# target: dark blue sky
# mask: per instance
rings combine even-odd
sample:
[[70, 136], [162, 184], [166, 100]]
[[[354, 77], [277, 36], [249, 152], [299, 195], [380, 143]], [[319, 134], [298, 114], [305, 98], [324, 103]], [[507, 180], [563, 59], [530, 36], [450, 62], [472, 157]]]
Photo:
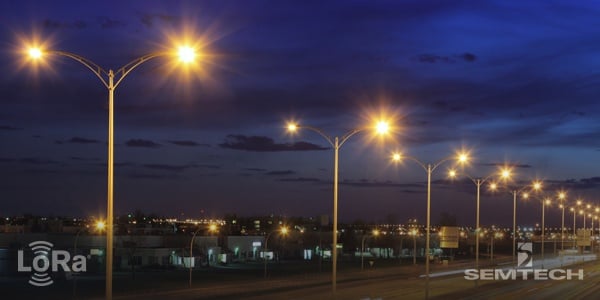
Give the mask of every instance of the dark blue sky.
[[[137, 208], [166, 215], [217, 216], [227, 213], [246, 215], [275, 213], [289, 216], [331, 214], [333, 153], [324, 139], [309, 131], [293, 137], [285, 134], [284, 123], [291, 118], [338, 136], [365, 124], [370, 116], [384, 111], [396, 117], [398, 133], [382, 143], [366, 134], [353, 137], [340, 151], [340, 219], [347, 221], [358, 219], [381, 221], [392, 215], [401, 222], [413, 217], [425, 219], [425, 173], [410, 161], [400, 167], [389, 164], [389, 152], [400, 149], [426, 162], [435, 162], [465, 147], [477, 158], [466, 171], [472, 176], [488, 176], [497, 164], [514, 163], [521, 182], [537, 178], [546, 180], [549, 193], [561, 188], [569, 191], [569, 200], [579, 196], [590, 202], [599, 201], [600, 109], [600, 5], [567, 1], [327, 1], [103, 1], [92, 4], [80, 1], [5, 1], [0, 4], [1, 63], [4, 72], [0, 76], [0, 154], [2, 203], [0, 215], [31, 213], [63, 215], [101, 215], [105, 213], [107, 92], [90, 71], [68, 58], [53, 57], [46, 66], [32, 67], [20, 58], [23, 42], [39, 38], [53, 49], [77, 53], [107, 68], [116, 69], [135, 58], [170, 46], [170, 38], [179, 31], [198, 38], [206, 53], [196, 73], [181, 73], [165, 59], [148, 62], [130, 74], [116, 90], [115, 211], [120, 214]], [[475, 184], [437, 183], [433, 190], [433, 220], [442, 212], [456, 213], [461, 224], [474, 224]], [[508, 193], [482, 194], [482, 225], [512, 223], [512, 198]], [[540, 203], [519, 202], [519, 223], [539, 223]], [[549, 224], [559, 224], [558, 209], [550, 208]], [[446, 165], [434, 173], [434, 180], [444, 179]]]

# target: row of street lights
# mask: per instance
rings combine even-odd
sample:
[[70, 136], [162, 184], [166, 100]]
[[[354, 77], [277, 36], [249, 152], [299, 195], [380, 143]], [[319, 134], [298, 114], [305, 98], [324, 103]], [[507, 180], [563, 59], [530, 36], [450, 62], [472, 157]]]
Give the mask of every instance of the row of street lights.
[[[177, 57], [179, 61], [185, 65], [194, 63], [199, 55], [194, 47], [188, 46], [180, 46], [174, 51], [153, 53], [139, 57], [115, 71], [111, 69], [106, 70], [88, 59], [73, 53], [61, 51], [49, 51], [41, 48], [33, 47], [27, 49], [27, 54], [32, 61], [40, 62], [45, 56], [54, 55], [67, 57], [80, 63], [95, 74], [108, 91], [108, 128], [107, 191], [106, 253], [106, 299], [112, 299], [113, 251], [114, 220], [113, 215], [113, 208], [114, 154], [114, 91], [128, 74], [143, 63], [154, 58], [166, 56]], [[334, 148], [333, 211], [333, 225], [332, 238], [333, 242], [332, 261], [332, 291], [336, 293], [337, 273], [337, 237], [338, 215], [338, 193], [339, 151], [348, 139], [358, 133], [368, 130], [373, 130], [379, 135], [384, 135], [390, 132], [390, 126], [386, 120], [378, 121], [372, 128], [361, 128], [352, 130], [339, 137], [333, 137], [326, 134], [320, 129], [313, 127], [290, 123], [287, 128], [289, 132], [295, 132], [301, 129], [307, 129], [315, 132], [322, 136]], [[429, 256], [430, 249], [431, 175], [441, 165], [449, 161], [454, 161], [459, 164], [465, 164], [469, 159], [468, 154], [464, 152], [451, 157], [446, 158], [433, 164], [426, 164], [415, 158], [398, 153], [394, 154], [392, 158], [395, 162], [400, 162], [405, 159], [412, 160], [422, 167], [427, 174], [427, 208], [425, 253]], [[477, 205], [476, 230], [479, 231], [479, 220], [480, 186], [492, 176], [481, 178], [467, 176], [477, 185]], [[514, 200], [513, 229], [516, 230], [516, 197], [521, 190], [512, 190]], [[426, 299], [429, 292], [429, 257], [427, 257], [426, 262]], [[501, 176], [507, 179], [510, 175], [510, 170], [503, 170]], [[477, 241], [476, 260], [476, 266], [478, 267], [479, 244]], [[542, 223], [544, 223], [544, 205], [542, 215]], [[513, 245], [513, 257], [515, 256], [515, 245]], [[268, 239], [268, 235], [265, 241], [265, 249]], [[190, 273], [190, 286], [191, 284], [191, 271]], [[513, 244], [515, 238], [513, 233]]]

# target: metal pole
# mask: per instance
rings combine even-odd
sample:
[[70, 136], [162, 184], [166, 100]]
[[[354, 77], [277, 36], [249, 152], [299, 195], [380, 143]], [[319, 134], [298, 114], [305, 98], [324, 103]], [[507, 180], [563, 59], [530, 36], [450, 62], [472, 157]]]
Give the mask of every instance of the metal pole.
[[545, 200], [542, 200], [542, 233], [541, 245], [542, 263], [542, 270], [544, 267], [544, 249], [545, 231]]
[[516, 257], [516, 237], [517, 233], [516, 228], [516, 208], [517, 196], [517, 192], [515, 189], [513, 192], [513, 248], [512, 246], [513, 254], [512, 252], [513, 264], [514, 264]]
[[266, 280], [267, 276], [267, 254], [266, 256], [267, 250], [268, 240], [270, 236], [273, 232], [271, 232], [266, 236], [265, 243], [263, 252], [264, 270], [264, 277]]
[[577, 248], [577, 232], [575, 230], [575, 219], [576, 221], [575, 217], [575, 213], [576, 213], [575, 209], [573, 209], [573, 238], [575, 242], [573, 246], [573, 248]]
[[108, 85], [109, 96], [108, 103], [109, 108], [108, 125], [108, 167], [107, 206], [107, 218], [106, 223], [107, 227], [106, 236], [106, 274], [105, 293], [106, 300], [112, 300], [112, 286], [113, 264], [113, 224], [114, 220], [113, 213], [113, 199], [114, 149], [114, 88], [115, 90], [114, 81], [114, 74], [113, 70], [109, 70], [108, 75], [109, 80]]
[[339, 149], [339, 140], [336, 136], [334, 146], [334, 183], [333, 181], [334, 188], [333, 218], [332, 247], [332, 257], [333, 263], [332, 270], [332, 291], [335, 295], [336, 291], [337, 279], [337, 237], [338, 215], [338, 171]]
[[365, 270], [364, 269], [364, 246], [366, 235], [363, 235], [361, 246], [361, 271]]
[[479, 250], [480, 220], [480, 193], [481, 179], [477, 179], [476, 182], [477, 189], [476, 206], [476, 258], [475, 267], [478, 271], [479, 269]]
[[416, 265], [416, 249], [417, 251], [416, 244], [416, 234], [417, 233], [413, 234], [413, 265]]
[[564, 220], [565, 216], [564, 213], [565, 207], [563, 203], [562, 207], [562, 211], [561, 228], [561, 251], [564, 251], [564, 230], [565, 232], [564, 224]]
[[427, 169], [428, 178], [427, 183], [427, 203], [426, 226], [426, 245], [425, 254], [426, 274], [425, 295], [425, 299], [428, 299], [429, 295], [429, 280], [430, 264], [429, 260], [430, 246], [430, 221], [431, 199], [431, 180], [432, 168], [431, 164], [428, 164]]

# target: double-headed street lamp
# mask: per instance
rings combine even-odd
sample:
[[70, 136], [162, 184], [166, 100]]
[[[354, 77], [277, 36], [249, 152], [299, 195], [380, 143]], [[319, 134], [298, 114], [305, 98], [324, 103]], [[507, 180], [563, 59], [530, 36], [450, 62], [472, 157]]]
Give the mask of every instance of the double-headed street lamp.
[[430, 235], [430, 231], [431, 193], [431, 180], [432, 172], [442, 164], [448, 161], [454, 160], [462, 164], [467, 163], [469, 159], [468, 153], [464, 152], [460, 153], [455, 156], [448, 157], [434, 164], [426, 164], [414, 157], [410, 156], [406, 156], [398, 152], [391, 155], [394, 162], [400, 162], [405, 159], [411, 160], [415, 162], [424, 169], [427, 174], [427, 201], [426, 224], [426, 234], [425, 257], [425, 265], [426, 271], [425, 278], [426, 282], [425, 287], [425, 298], [428, 299], [429, 293], [429, 269]]
[[38, 47], [29, 47], [26, 51], [26, 53], [32, 61], [39, 61], [49, 55], [54, 55], [68, 57], [82, 64], [98, 77], [103, 85], [108, 89], [108, 152], [107, 167], [108, 171], [107, 196], [106, 245], [106, 299], [112, 299], [113, 237], [114, 233], [113, 226], [114, 221], [113, 212], [113, 185], [114, 161], [114, 91], [128, 74], [140, 65], [147, 61], [157, 57], [168, 56], [178, 57], [179, 61], [185, 64], [193, 63], [198, 56], [195, 49], [190, 46], [180, 46], [175, 51], [158, 52], [145, 55], [133, 60], [115, 71], [111, 69], [106, 70], [90, 60], [77, 54], [63, 51], [46, 50]]
[[[476, 246], [475, 253], [476, 251], [475, 269], [479, 269], [479, 250], [480, 212], [480, 188], [482, 184], [483, 184], [493, 177], [498, 175], [504, 180], [508, 180], [511, 175], [511, 171], [508, 167], [504, 167], [499, 170], [499, 173], [493, 173], [485, 177], [474, 178], [467, 174], [462, 174], [471, 180], [476, 186], [476, 229], [475, 227], [476, 233]], [[458, 175], [455, 170], [451, 170], [449, 174], [452, 178]], [[492, 189], [495, 189], [496, 185], [495, 183], [492, 183]]]
[[[518, 234], [516, 224], [517, 195], [521, 194], [523, 198], [528, 198], [530, 194], [524, 191], [529, 190], [538, 191], [541, 187], [541, 182], [535, 181], [529, 186], [525, 186], [519, 189], [515, 188], [510, 192], [513, 196], [513, 239], [512, 243], [513, 243], [512, 251], [513, 263], [516, 259], [516, 239]], [[491, 187], [492, 189], [496, 189], [497, 184], [492, 184]]]
[[287, 124], [287, 132], [294, 133], [301, 129], [307, 129], [315, 132], [322, 136], [334, 149], [334, 168], [333, 191], [333, 212], [332, 253], [332, 292], [336, 293], [337, 277], [337, 237], [338, 215], [338, 174], [339, 170], [338, 166], [339, 162], [339, 150], [346, 141], [351, 137], [360, 132], [365, 131], [370, 129], [375, 131], [378, 135], [386, 135], [390, 130], [390, 126], [387, 121], [378, 121], [373, 128], [361, 128], [352, 130], [340, 137], [333, 137], [326, 134], [319, 128], [292, 123]]

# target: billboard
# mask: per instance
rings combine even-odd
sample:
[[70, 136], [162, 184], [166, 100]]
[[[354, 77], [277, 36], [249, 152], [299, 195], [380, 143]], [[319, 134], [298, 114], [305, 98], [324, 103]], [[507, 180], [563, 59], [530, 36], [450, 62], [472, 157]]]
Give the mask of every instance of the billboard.
[[458, 227], [448, 226], [442, 226], [440, 229], [439, 234], [440, 244], [440, 248], [458, 248], [459, 240], [459, 229]]
[[587, 229], [577, 229], [577, 246], [590, 246], [591, 244], [591, 238], [590, 240], [591, 235], [591, 231]]

